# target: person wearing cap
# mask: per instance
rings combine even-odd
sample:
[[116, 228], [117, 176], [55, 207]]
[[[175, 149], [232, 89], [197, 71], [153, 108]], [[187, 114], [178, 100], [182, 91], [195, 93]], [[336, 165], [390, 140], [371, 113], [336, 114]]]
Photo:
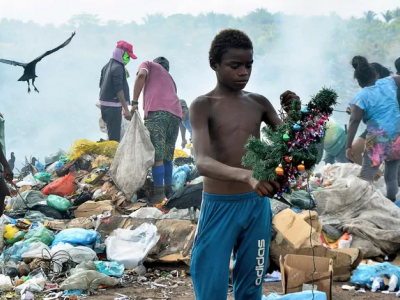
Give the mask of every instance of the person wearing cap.
[[188, 131], [190, 136], [190, 144], [192, 141], [192, 130], [190, 122], [189, 111], [186, 101], [181, 99], [180, 101], [182, 110], [182, 121], [180, 125], [182, 143], [181, 145], [184, 149], [187, 144], [186, 135], [186, 131]]
[[[154, 188], [153, 196], [150, 200], [150, 203], [154, 204], [162, 202], [166, 196], [168, 198], [173, 195], [172, 185], [173, 160], [176, 141], [179, 133], [179, 127], [182, 119], [182, 108], [177, 93], [177, 89], [174, 81], [172, 77], [169, 73], [169, 61], [163, 57], [158, 57], [151, 62], [147, 61], [142, 63], [139, 67], [134, 87], [133, 99], [133, 103], [137, 103], [140, 95], [143, 89], [143, 102], [145, 125], [149, 131], [151, 140], [155, 150], [155, 163], [152, 169]], [[132, 111], [137, 109], [137, 105], [132, 105]]]
[[120, 142], [121, 136], [120, 137], [122, 116], [122, 108], [124, 116], [127, 120], [131, 120], [131, 113], [128, 108], [130, 98], [128, 82], [127, 81], [129, 74], [125, 67], [129, 63], [130, 58], [137, 59], [137, 58], [133, 53], [133, 49], [132, 45], [124, 41], [118, 41], [116, 49], [113, 52], [110, 60], [103, 68], [101, 72], [100, 81], [99, 85], [100, 89], [99, 101], [101, 106], [101, 114], [103, 119], [107, 126], [108, 139], [114, 141]]

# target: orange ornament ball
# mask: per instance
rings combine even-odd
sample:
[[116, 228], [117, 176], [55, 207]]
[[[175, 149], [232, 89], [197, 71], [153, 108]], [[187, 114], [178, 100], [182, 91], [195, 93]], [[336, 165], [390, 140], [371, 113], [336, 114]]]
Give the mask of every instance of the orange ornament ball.
[[278, 176], [282, 176], [284, 173], [284, 171], [282, 167], [280, 166], [278, 166], [275, 171], [276, 171], [276, 173]]
[[303, 164], [299, 164], [301, 165], [298, 165], [297, 169], [299, 170], [297, 171], [303, 172], [305, 170], [305, 166]]

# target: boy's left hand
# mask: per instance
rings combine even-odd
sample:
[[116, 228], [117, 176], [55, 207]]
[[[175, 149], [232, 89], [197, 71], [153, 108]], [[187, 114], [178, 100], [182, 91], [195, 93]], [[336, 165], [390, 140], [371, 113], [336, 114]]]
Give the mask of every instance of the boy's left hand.
[[[297, 96], [294, 92], [287, 90], [287, 91], [282, 94], [281, 94], [280, 98], [281, 102], [281, 105], [285, 111], [288, 111], [290, 108], [293, 101], [294, 100], [300, 100], [299, 96]], [[297, 108], [299, 111], [301, 108], [301, 103], [298, 104]]]

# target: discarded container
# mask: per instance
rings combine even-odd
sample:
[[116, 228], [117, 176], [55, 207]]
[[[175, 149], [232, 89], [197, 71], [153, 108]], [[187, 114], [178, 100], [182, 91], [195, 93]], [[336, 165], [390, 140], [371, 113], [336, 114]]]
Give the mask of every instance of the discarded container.
[[373, 280], [371, 288], [371, 292], [373, 292], [373, 293], [379, 290], [383, 290], [385, 286], [383, 278], [379, 277], [375, 277], [377, 278], [373, 278]]
[[158, 241], [160, 237], [157, 231], [157, 227], [152, 224], [144, 223], [134, 230], [120, 228], [114, 231], [114, 236], [111, 236], [106, 239], [106, 246], [107, 258], [108, 260], [117, 262], [124, 265], [128, 269], [134, 269], [144, 260], [150, 250]]
[[116, 262], [100, 261], [96, 261], [94, 262], [95, 264], [98, 272], [110, 276], [118, 277], [122, 277], [123, 274], [125, 269], [124, 265]]
[[72, 203], [68, 200], [62, 197], [54, 195], [49, 195], [48, 199], [47, 200], [47, 205], [59, 211], [68, 211], [68, 210], [72, 205]]
[[352, 239], [352, 235], [348, 235], [348, 239], [347, 237], [343, 239], [340, 239], [338, 244], [338, 248], [341, 249], [347, 249], [351, 248]]
[[393, 292], [397, 289], [398, 285], [398, 281], [399, 281], [398, 277], [396, 275], [392, 275], [390, 278], [389, 283], [389, 292]]

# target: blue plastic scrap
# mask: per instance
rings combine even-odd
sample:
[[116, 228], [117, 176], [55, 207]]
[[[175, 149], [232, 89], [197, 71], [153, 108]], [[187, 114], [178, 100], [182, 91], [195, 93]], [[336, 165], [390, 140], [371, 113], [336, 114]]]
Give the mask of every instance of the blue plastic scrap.
[[311, 299], [318, 300], [327, 300], [326, 294], [327, 293], [318, 291], [314, 291], [314, 299], [313, 296], [312, 291], [307, 290], [302, 292], [288, 294], [284, 295], [280, 295], [275, 293], [271, 293], [270, 295], [262, 297], [262, 300], [277, 300], [275, 299], [284, 300], [313, 300]]
[[94, 263], [96, 266], [97, 271], [101, 273], [109, 276], [122, 277], [123, 274], [125, 269], [124, 265], [116, 262], [102, 261], [95, 261]]
[[357, 269], [354, 272], [351, 279], [351, 283], [356, 284], [368, 284], [372, 282], [371, 279], [385, 275], [396, 275], [400, 279], [400, 267], [395, 266], [387, 262], [385, 262], [373, 266], [367, 265], [359, 265]]
[[64, 297], [77, 295], [78, 296], [82, 295], [83, 291], [81, 290], [71, 290], [67, 291], [63, 291], [65, 292], [61, 295]]

